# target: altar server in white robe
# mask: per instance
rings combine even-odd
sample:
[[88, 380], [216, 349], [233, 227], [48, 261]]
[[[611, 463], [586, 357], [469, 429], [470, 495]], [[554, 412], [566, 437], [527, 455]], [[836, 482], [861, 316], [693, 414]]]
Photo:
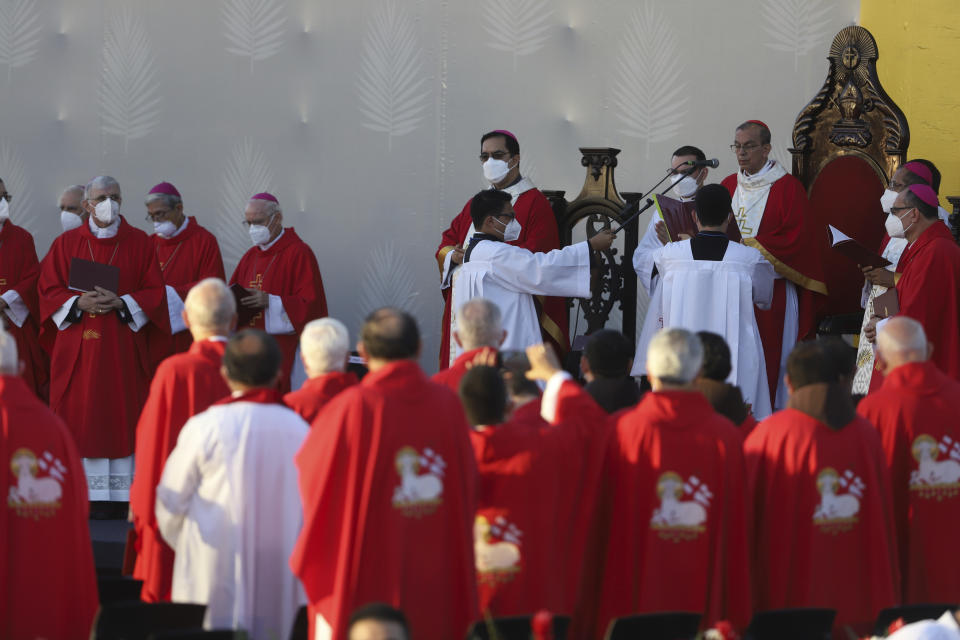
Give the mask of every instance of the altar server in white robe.
[[654, 265], [661, 279], [654, 292], [638, 345], [633, 375], [645, 374], [646, 350], [652, 337], [662, 328], [682, 328], [692, 331], [711, 331], [724, 337], [730, 347], [732, 368], [728, 382], [740, 387], [757, 420], [761, 420], [771, 414], [771, 404], [762, 344], [754, 312], [754, 305], [762, 309], [769, 308], [772, 301], [775, 270], [758, 250], [730, 241], [726, 235], [726, 227], [732, 220], [731, 196], [723, 186], [714, 184], [701, 187], [694, 196], [699, 233], [694, 238], [667, 244], [654, 253]]
[[[451, 307], [454, 311], [452, 321], [456, 324], [456, 311], [472, 298], [483, 297], [500, 307], [506, 337], [501, 350], [520, 350], [542, 341], [533, 295], [572, 297], [589, 297], [591, 256], [594, 251], [607, 250], [616, 236], [608, 229], [601, 230], [589, 240], [544, 253], [536, 253], [507, 243], [518, 237], [521, 229], [514, 212], [509, 194], [498, 190], [485, 190], [475, 195], [470, 206], [471, 217], [478, 232], [473, 235], [465, 251], [461, 268], [454, 272]], [[452, 343], [451, 348], [456, 350], [454, 358], [463, 351], [458, 345]]]
[[157, 490], [156, 515], [161, 534], [175, 552], [171, 600], [177, 602], [207, 604], [205, 629], [243, 629], [253, 638], [288, 638], [298, 606], [306, 603], [301, 585], [287, 565], [303, 521], [294, 458], [310, 428], [299, 415], [284, 406], [276, 388], [283, 354], [272, 337], [260, 330], [248, 329], [231, 336], [224, 354], [222, 372], [233, 394], [190, 419], [184, 426], [166, 464]]

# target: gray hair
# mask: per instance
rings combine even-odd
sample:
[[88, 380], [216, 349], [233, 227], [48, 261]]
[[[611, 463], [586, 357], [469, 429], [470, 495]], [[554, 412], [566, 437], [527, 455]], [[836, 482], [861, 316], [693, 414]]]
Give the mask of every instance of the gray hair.
[[92, 190], [97, 189], [104, 190], [114, 186], [119, 190], [119, 184], [117, 180], [110, 176], [97, 176], [90, 181], [85, 187], [84, 192], [84, 199], [89, 199]]
[[701, 368], [703, 359], [703, 346], [696, 334], [684, 329], [671, 328], [659, 330], [649, 344], [647, 352], [647, 373], [667, 384], [682, 385], [688, 384], [696, 378]]
[[155, 193], [151, 194], [148, 194], [145, 199], [145, 205], [149, 205], [153, 203], [161, 200], [166, 208], [171, 209], [182, 203], [181, 197], [172, 194], [160, 193]]
[[62, 192], [61, 196], [70, 193], [74, 193], [78, 194], [83, 198], [85, 194], [85, 185], [70, 185]]
[[276, 213], [281, 211], [280, 205], [277, 203], [270, 200], [258, 199], [254, 201], [251, 197], [251, 202], [257, 202], [262, 203], [262, 208], [264, 213], [269, 216], [272, 216]]
[[19, 375], [20, 371], [20, 367], [17, 347], [15, 338], [11, 334], [7, 332], [3, 326], [4, 322], [0, 322], [0, 374], [5, 375]]
[[489, 300], [482, 298], [474, 298], [463, 304], [457, 313], [457, 334], [464, 350], [469, 350], [485, 347], [498, 348], [503, 338], [502, 317], [499, 307]]
[[903, 362], [924, 361], [928, 356], [928, 343], [922, 324], [911, 318], [903, 316], [898, 316], [888, 319], [877, 333], [876, 341], [878, 350], [885, 359], [896, 359]]
[[341, 322], [333, 318], [328, 317], [314, 320], [306, 324], [300, 338], [300, 348], [303, 359], [314, 375], [344, 370], [349, 350], [349, 335], [346, 326]]
[[231, 323], [236, 312], [236, 302], [234, 296], [223, 280], [216, 278], [206, 278], [190, 289], [184, 302], [184, 308], [190, 325], [209, 331], [214, 331], [221, 335], [225, 335], [229, 332]]

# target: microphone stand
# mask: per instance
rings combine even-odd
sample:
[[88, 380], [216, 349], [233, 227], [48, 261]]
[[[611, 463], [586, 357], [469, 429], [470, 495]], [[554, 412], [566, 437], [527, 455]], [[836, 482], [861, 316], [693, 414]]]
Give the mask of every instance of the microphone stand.
[[[659, 181], [649, 190], [634, 202], [628, 204], [621, 212], [621, 217], [629, 213], [632, 208], [639, 207], [639, 202], [644, 198], [648, 198], [643, 206], [629, 216], [613, 233], [617, 234], [647, 209], [654, 204], [653, 199], [646, 197], [655, 190], [669, 177], [674, 174], [684, 176], [689, 176], [699, 167], [692, 165], [687, 168], [682, 170], [670, 169], [663, 178]], [[674, 184], [670, 184], [657, 194], [664, 195]]]

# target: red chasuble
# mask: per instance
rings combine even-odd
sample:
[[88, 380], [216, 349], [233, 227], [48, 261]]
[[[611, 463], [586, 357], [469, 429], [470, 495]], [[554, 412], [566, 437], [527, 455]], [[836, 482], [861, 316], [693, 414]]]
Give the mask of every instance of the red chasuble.
[[706, 399], [697, 391], [660, 391], [646, 394], [636, 408], [617, 417], [607, 451], [605, 494], [609, 500], [604, 511], [610, 537], [607, 543], [597, 631], [602, 634], [612, 618], [637, 613], [672, 611], [703, 612], [702, 627], [727, 619], [739, 630], [748, 624], [751, 607], [746, 518], [746, 487], [740, 435], [733, 423], [716, 413]]
[[957, 532], [960, 528], [960, 424], [956, 421], [960, 413], [960, 384], [944, 374], [930, 361], [900, 365], [886, 376], [880, 389], [871, 393], [859, 403], [858, 412], [876, 426], [880, 434], [887, 464], [891, 472], [894, 512], [900, 556], [904, 603], [960, 602], [960, 571], [955, 561]]
[[321, 411], [295, 461], [299, 470], [304, 516], [303, 527], [291, 560], [291, 568], [302, 581], [311, 609], [309, 618], [312, 626], [320, 613], [338, 638], [345, 637], [349, 615], [356, 607], [378, 600], [403, 610], [410, 622], [411, 636], [420, 640], [447, 640], [461, 637], [477, 616], [472, 532], [476, 507], [477, 477], [467, 424], [457, 395], [429, 381], [414, 361], [397, 361], [368, 374], [360, 383], [342, 392]]
[[76, 447], [63, 422], [31, 394], [21, 378], [0, 375], [0, 460], [3, 464], [3, 478], [0, 488], [5, 499], [0, 519], [0, 637], [12, 640], [31, 640], [38, 638], [86, 640], [98, 605], [97, 589], [88, 522], [87, 482]]
[[[230, 280], [230, 285], [237, 283], [248, 289], [258, 289], [280, 297], [286, 314], [294, 329], [293, 334], [273, 334], [283, 353], [282, 376], [278, 386], [282, 394], [290, 390], [290, 378], [300, 334], [305, 324], [311, 320], [327, 316], [327, 305], [321, 276], [316, 258], [310, 247], [298, 237], [293, 227], [288, 227], [269, 249], [263, 251], [257, 246], [252, 247], [241, 258]], [[250, 327], [265, 330], [265, 310], [261, 310], [250, 322], [248, 326], [237, 326], [238, 330]]]
[[[81, 320], [56, 333], [51, 360], [50, 406], [67, 424], [76, 439], [81, 456], [92, 458], [121, 458], [133, 454], [136, 424], [147, 395], [151, 368], [145, 326], [137, 333], [120, 320], [117, 312], [93, 316], [84, 313]], [[164, 285], [151, 240], [144, 232], [130, 225], [121, 217], [117, 236], [101, 240], [92, 234], [87, 224], [57, 237], [42, 265], [39, 283], [41, 320], [46, 321], [70, 298], [79, 294], [67, 288], [71, 258], [76, 257], [119, 267], [119, 295], [131, 295], [152, 323], [164, 331], [170, 331]]]
[[924, 328], [928, 341], [934, 345], [932, 360], [943, 371], [955, 379], [960, 380], [960, 250], [946, 225], [937, 222], [924, 231], [902, 254], [898, 268], [903, 273], [897, 281], [896, 288], [899, 300], [899, 315], [904, 315], [919, 321]]
[[[549, 202], [538, 189], [534, 188], [521, 194], [513, 206], [517, 221], [521, 226], [521, 233], [517, 240], [508, 244], [525, 248], [533, 252], [547, 252], [560, 248], [559, 236], [555, 217]], [[534, 300], [539, 314], [544, 340], [552, 343], [561, 355], [569, 351], [568, 314], [565, 298], [535, 296]], [[442, 239], [435, 256], [441, 270], [446, 256], [456, 245], [463, 245], [467, 234], [473, 223], [470, 213], [471, 198], [442, 235]], [[450, 366], [450, 333], [451, 311], [449, 307], [450, 287], [442, 290], [444, 302], [441, 346], [438, 369], [442, 370]]]
[[880, 609], [899, 603], [897, 562], [889, 481], [878, 434], [871, 424], [859, 416], [840, 429], [834, 429], [797, 409], [788, 408], [759, 423], [744, 443], [754, 518], [752, 536], [755, 603], [758, 611], [783, 608], [818, 607], [837, 609], [833, 637], [846, 637], [845, 625], [861, 635], [870, 629]]
[[[157, 257], [165, 284], [175, 289], [181, 300], [185, 300], [188, 292], [198, 282], [207, 278], [213, 277], [225, 280], [224, 266], [218, 244], [213, 234], [198, 224], [195, 217], [191, 216], [187, 227], [177, 236], [170, 238], [164, 238], [156, 234], [150, 236], [154, 243]], [[171, 348], [165, 353], [161, 355], [160, 359], [175, 353], [182, 353], [188, 350], [193, 340], [189, 330], [183, 330], [173, 335]]]
[[49, 364], [47, 355], [39, 345], [39, 307], [37, 295], [37, 283], [40, 271], [33, 238], [29, 232], [7, 220], [0, 229], [0, 294], [15, 290], [30, 313], [21, 327], [17, 327], [6, 314], [2, 313], [5, 329], [15, 338], [19, 356], [24, 363], [23, 380], [29, 388], [43, 400], [47, 400], [49, 379]]
[[[797, 339], [802, 340], [814, 335], [816, 327], [816, 314], [827, 293], [821, 253], [827, 248], [827, 230], [816, 224], [811, 213], [805, 189], [797, 178], [787, 173], [771, 185], [759, 228], [753, 238], [745, 238], [744, 244], [758, 249], [773, 265], [778, 274], [797, 285], [799, 323]], [[785, 281], [779, 278], [775, 281], [773, 301], [769, 310], [754, 309], [762, 342], [772, 401], [775, 396], [779, 379], [786, 298]], [[721, 182], [733, 196], [737, 187], [737, 174], [731, 174]]]
[[310, 425], [324, 406], [334, 397], [342, 391], [358, 383], [356, 375], [352, 372], [333, 371], [316, 377], [307, 379], [297, 391], [290, 392], [283, 396], [283, 403], [301, 416]]
[[474, 358], [486, 351], [496, 351], [488, 347], [482, 347], [462, 353], [448, 368], [443, 368], [431, 378], [433, 382], [444, 385], [450, 389], [455, 393], [459, 393], [459, 385], [462, 378], [470, 367], [467, 365], [472, 365]]
[[190, 345], [189, 352], [170, 356], [158, 367], [150, 387], [150, 392], [137, 426], [136, 441], [136, 466], [130, 493], [130, 504], [139, 545], [139, 549], [133, 577], [144, 581], [141, 597], [146, 602], [169, 601], [174, 557], [174, 553], [165, 542], [159, 532], [155, 516], [156, 490], [167, 458], [176, 445], [180, 430], [189, 418], [205, 410], [215, 402], [229, 395], [230, 391], [220, 373], [221, 363], [225, 348], [225, 341], [207, 339]]

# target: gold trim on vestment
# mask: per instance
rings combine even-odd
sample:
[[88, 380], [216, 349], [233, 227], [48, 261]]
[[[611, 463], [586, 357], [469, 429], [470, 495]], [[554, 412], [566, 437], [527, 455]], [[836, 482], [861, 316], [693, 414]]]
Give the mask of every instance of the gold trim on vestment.
[[541, 306], [540, 323], [543, 328], [557, 343], [561, 347], [565, 347], [566, 340], [562, 331], [556, 323], [548, 314], [545, 309], [545, 297], [541, 295], [536, 295]]
[[754, 248], [760, 251], [765, 258], [773, 265], [777, 273], [799, 286], [823, 295], [828, 295], [827, 286], [822, 282], [808, 277], [779, 260], [760, 244], [755, 237], [743, 239], [743, 244]]
[[901, 278], [902, 276], [902, 272], [895, 272], [894, 275], [894, 286], [896, 286]]
[[440, 249], [437, 255], [438, 267], [442, 275], [446, 255], [456, 247], [452, 245], [448, 245]]

